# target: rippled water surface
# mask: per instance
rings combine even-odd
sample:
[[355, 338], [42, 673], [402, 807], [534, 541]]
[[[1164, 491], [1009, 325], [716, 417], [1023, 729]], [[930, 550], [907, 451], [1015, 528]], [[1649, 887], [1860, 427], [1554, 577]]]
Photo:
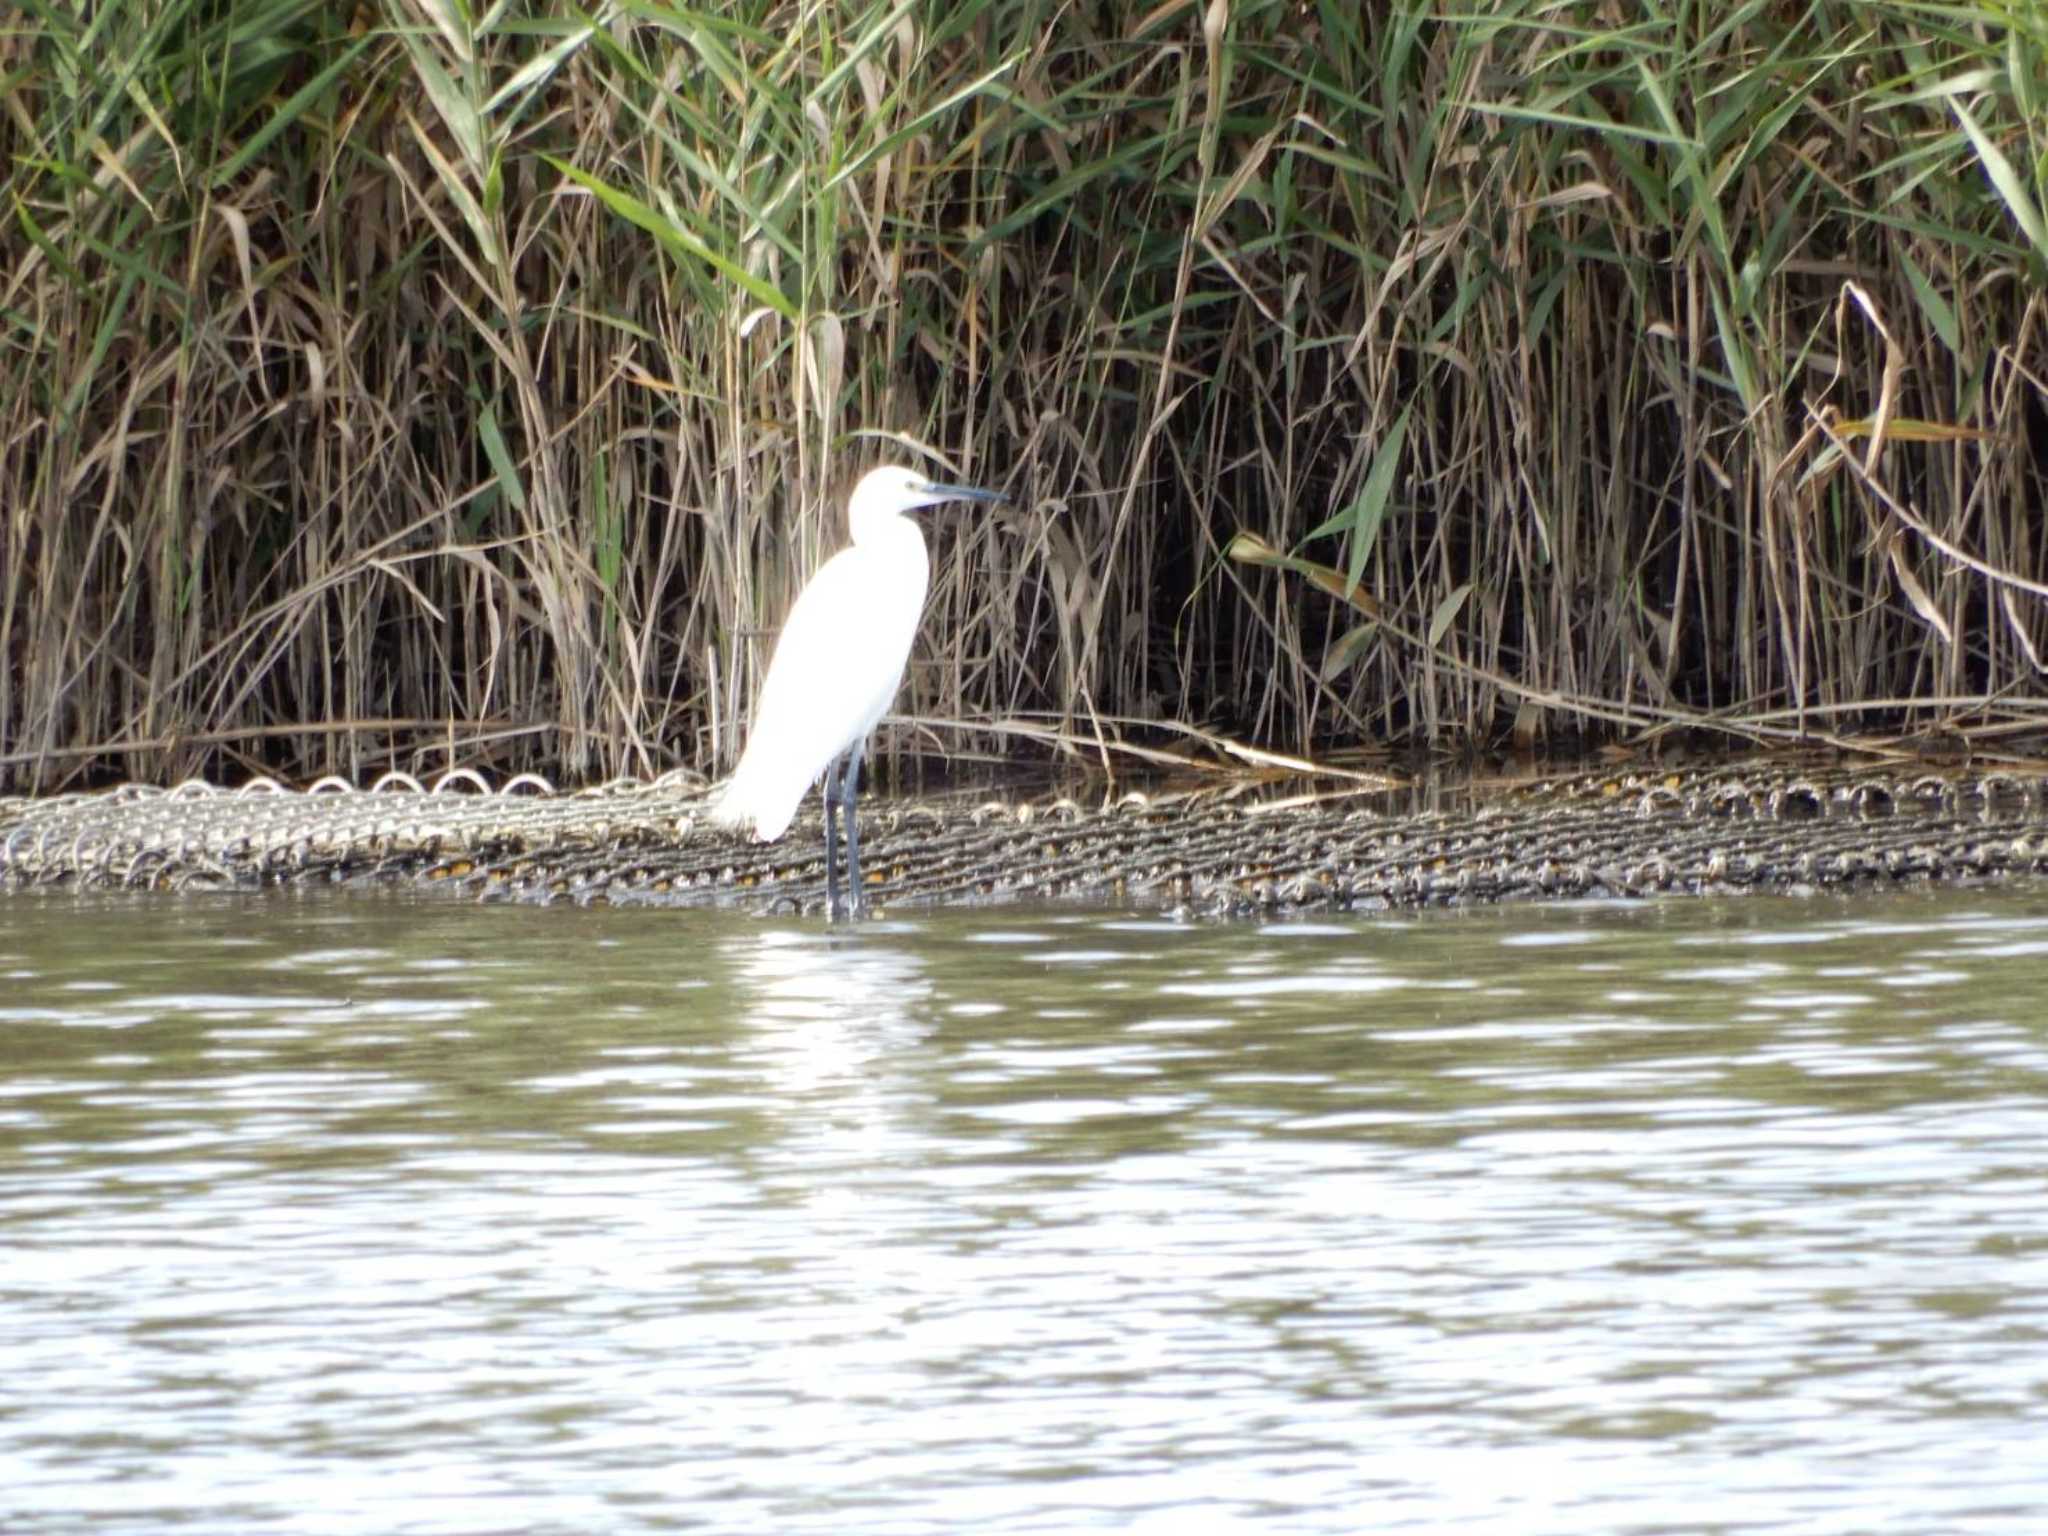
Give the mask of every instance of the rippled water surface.
[[860, 929], [683, 914], [511, 910], [359, 897], [186, 901], [0, 899], [0, 1528], [9, 1532], [1292, 1531], [1963, 1533], [2048, 1530], [2048, 890], [1588, 906], [1252, 926], [1058, 912], [922, 915]]

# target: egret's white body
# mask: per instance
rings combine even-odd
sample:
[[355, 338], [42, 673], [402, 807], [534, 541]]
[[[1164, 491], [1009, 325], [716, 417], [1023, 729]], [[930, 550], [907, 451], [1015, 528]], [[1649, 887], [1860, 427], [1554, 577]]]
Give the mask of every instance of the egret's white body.
[[906, 469], [886, 465], [863, 476], [848, 501], [851, 544], [826, 562], [802, 590], [781, 631], [756, 710], [753, 729], [737, 769], [710, 813], [716, 823], [751, 830], [759, 840], [774, 841], [786, 831], [808, 787], [825, 773], [828, 905], [836, 914], [833, 813], [836, 804], [846, 809], [849, 883], [853, 907], [859, 907], [858, 839], [853, 807], [855, 782], [866, 739], [891, 704], [900, 686], [928, 587], [928, 557], [922, 533], [904, 513], [922, 506], [960, 498], [999, 500], [992, 492], [932, 482]]

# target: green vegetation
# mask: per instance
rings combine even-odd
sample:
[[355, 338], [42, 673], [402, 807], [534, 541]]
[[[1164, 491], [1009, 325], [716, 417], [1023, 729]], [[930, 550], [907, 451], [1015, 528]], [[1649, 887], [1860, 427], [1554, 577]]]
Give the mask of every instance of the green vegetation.
[[897, 749], [1003, 747], [1020, 719], [1083, 736], [1173, 718], [1286, 752], [1414, 739], [1445, 746], [1532, 731], [1630, 739], [1692, 724], [1756, 741], [1943, 728], [1987, 748], [2041, 731], [2048, 613], [2048, 12], [2036, 0], [1420, 4], [1319, 0], [718, 0], [488, 6], [453, 0], [20, 0], [0, 26], [0, 775], [14, 784], [472, 764], [575, 778], [729, 763], [774, 620], [839, 533], [839, 498], [863, 467], [920, 443], [1017, 500], [1011, 513], [938, 522], [930, 614], [901, 707], [927, 723]]

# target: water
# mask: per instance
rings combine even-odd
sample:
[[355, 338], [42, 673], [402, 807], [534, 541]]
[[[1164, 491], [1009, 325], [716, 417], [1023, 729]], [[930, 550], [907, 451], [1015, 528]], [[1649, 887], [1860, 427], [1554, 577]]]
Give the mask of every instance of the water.
[[1264, 925], [1212, 925], [1068, 912], [939, 913], [834, 934], [815, 924], [676, 914], [537, 911], [345, 897], [190, 901], [0, 899], [0, 1528], [9, 1532], [1228, 1531], [2031, 1533], [2048, 1514], [2048, 889], [1862, 898], [1583, 906]]

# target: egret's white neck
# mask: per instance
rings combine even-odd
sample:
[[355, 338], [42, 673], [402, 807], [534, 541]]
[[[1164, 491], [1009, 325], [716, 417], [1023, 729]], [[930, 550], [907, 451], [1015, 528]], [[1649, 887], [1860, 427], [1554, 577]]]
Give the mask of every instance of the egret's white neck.
[[915, 530], [915, 525], [905, 514], [905, 510], [893, 496], [873, 493], [863, 482], [850, 497], [848, 507], [849, 534], [854, 545], [864, 544], [892, 533], [890, 525], [895, 524]]

